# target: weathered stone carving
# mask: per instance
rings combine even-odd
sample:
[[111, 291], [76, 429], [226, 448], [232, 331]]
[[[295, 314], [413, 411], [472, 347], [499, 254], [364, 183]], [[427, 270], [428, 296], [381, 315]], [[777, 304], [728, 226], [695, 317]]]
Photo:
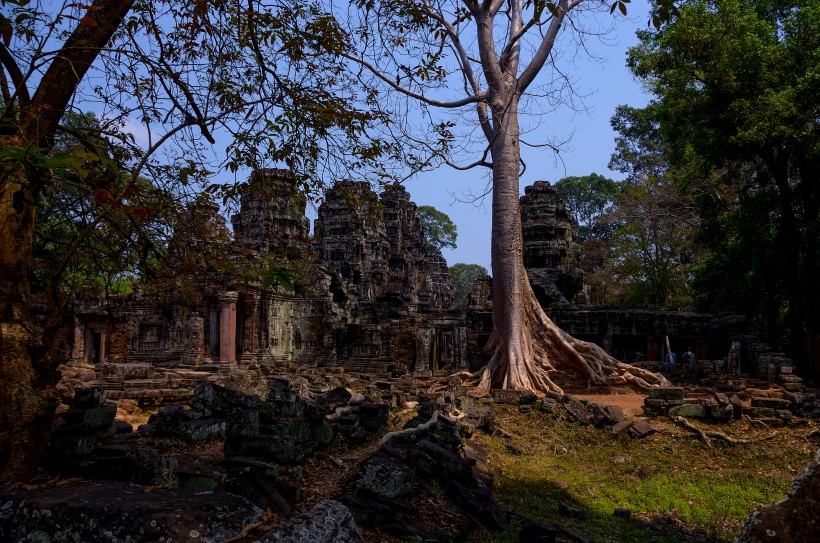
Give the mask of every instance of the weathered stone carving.
[[580, 247], [577, 241], [577, 235], [572, 227], [570, 214], [566, 209], [564, 201], [557, 195], [557, 190], [546, 181], [536, 181], [533, 185], [526, 187], [524, 196], [520, 198], [524, 252], [524, 262], [531, 285], [541, 305], [545, 308], [554, 303], [565, 305], [570, 304], [586, 304], [586, 297], [584, 291], [583, 272], [580, 268]]

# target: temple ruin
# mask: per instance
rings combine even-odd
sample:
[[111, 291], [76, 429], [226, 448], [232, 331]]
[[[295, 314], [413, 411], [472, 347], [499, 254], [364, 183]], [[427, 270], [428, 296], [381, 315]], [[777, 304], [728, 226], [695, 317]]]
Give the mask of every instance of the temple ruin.
[[[366, 182], [338, 182], [325, 194], [310, 238], [305, 199], [285, 170], [264, 170], [253, 173], [232, 221], [232, 239], [216, 207], [199, 204], [191, 211], [213, 231], [225, 232], [229, 252], [251, 259], [278, 259], [297, 269], [300, 288], [294, 292], [256, 280], [241, 283], [228, 279], [202, 286], [202, 292], [194, 304], [151, 302], [136, 295], [116, 308], [77, 302], [73, 329], [65, 331], [66, 357], [94, 364], [147, 363], [157, 366], [207, 367], [225, 365], [285, 369], [299, 366], [340, 367], [349, 372], [425, 376], [481, 368], [488, 358], [483, 350], [492, 330], [491, 278], [478, 279], [463, 308], [454, 308], [447, 264], [439, 251], [428, 249], [416, 207], [403, 185], [387, 186], [379, 196]], [[525, 265], [537, 297], [555, 323], [575, 337], [596, 343], [618, 358], [631, 363], [661, 361], [667, 348], [680, 353], [691, 345], [700, 359], [727, 359], [736, 352], [738, 370], [773, 381], [793, 372], [790, 360], [769, 351], [733, 321], [731, 326], [706, 314], [645, 309], [613, 309], [588, 306], [582, 271], [579, 266], [580, 248], [565, 205], [549, 182], [538, 181], [521, 196]]]

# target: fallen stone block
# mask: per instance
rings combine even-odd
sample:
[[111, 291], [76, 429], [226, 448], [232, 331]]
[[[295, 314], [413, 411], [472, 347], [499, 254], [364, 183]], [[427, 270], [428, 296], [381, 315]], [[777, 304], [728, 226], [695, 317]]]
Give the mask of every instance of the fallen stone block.
[[781, 409], [789, 409], [792, 403], [787, 399], [763, 397], [753, 397], [751, 400], [752, 407], [767, 408], [776, 410]]
[[689, 418], [706, 418], [708, 415], [706, 407], [702, 404], [698, 403], [699, 404], [685, 404], [673, 407], [668, 410], [668, 414], [671, 416], [679, 416]]
[[415, 475], [414, 469], [381, 453], [377, 453], [372, 456], [362, 463], [355, 483], [357, 488], [367, 491], [375, 495], [391, 499], [405, 496], [411, 493], [413, 479]]
[[66, 424], [77, 427], [77, 431], [84, 433], [96, 433], [107, 429], [113, 422], [116, 416], [117, 406], [113, 402], [88, 409], [71, 409], [61, 412], [59, 415]]
[[495, 402], [501, 404], [518, 405], [524, 393], [522, 391], [514, 389], [492, 389], [489, 394]]
[[656, 432], [655, 428], [652, 427], [648, 422], [644, 421], [635, 421], [629, 428], [629, 433], [635, 437], [640, 438], [645, 437], [652, 434]]
[[76, 389], [74, 393], [74, 398], [73, 407], [76, 409], [88, 409], [98, 407], [105, 404], [106, 402], [105, 390], [100, 387], [94, 387], [92, 388]]
[[251, 409], [260, 405], [261, 401], [258, 397], [246, 395], [215, 384], [205, 380], [201, 380], [197, 383], [189, 403], [192, 409], [201, 412], [204, 416], [225, 417], [236, 409]]
[[364, 543], [364, 538], [355, 521], [349, 509], [341, 503], [333, 500], [324, 500], [315, 506], [308, 512], [297, 516], [289, 520], [274, 531], [260, 538], [260, 543], [300, 543], [304, 542], [319, 543]]
[[81, 481], [58, 487], [16, 491], [0, 489], [0, 501], [4, 504], [3, 513], [0, 517], [0, 531], [5, 541], [72, 541], [95, 542], [128, 541], [135, 543], [146, 543], [160, 541], [182, 541], [191, 542], [222, 541], [240, 536], [244, 526], [260, 521], [262, 511], [243, 498], [223, 492], [197, 492], [192, 490], [155, 488], [148, 493], [144, 487], [129, 483], [110, 481]]
[[649, 394], [648, 396], [650, 399], [677, 400], [683, 399], [684, 395], [684, 389], [681, 387], [657, 387], [649, 390]]
[[614, 424], [624, 419], [625, 415], [621, 407], [616, 405], [606, 405], [605, 408], [609, 420], [609, 424]]
[[567, 412], [576, 420], [583, 425], [591, 424], [592, 418], [587, 408], [587, 406], [574, 398], [570, 398], [570, 400], [563, 404]]
[[626, 419], [622, 419], [622, 420], [614, 424], [611, 431], [613, 435], [617, 435], [631, 427], [633, 423], [633, 421]]
[[818, 450], [813, 460], [796, 479], [784, 497], [776, 503], [762, 507], [753, 512], [735, 543], [769, 543], [775, 541], [779, 543], [799, 543], [820, 541], [820, 523], [816, 514], [820, 509], [820, 450]]
[[430, 476], [436, 476], [442, 471], [447, 473], [455, 479], [465, 481], [470, 481], [472, 474], [472, 466], [470, 462], [460, 456], [452, 450], [427, 440], [423, 439], [410, 449], [408, 453], [408, 462], [421, 473]]

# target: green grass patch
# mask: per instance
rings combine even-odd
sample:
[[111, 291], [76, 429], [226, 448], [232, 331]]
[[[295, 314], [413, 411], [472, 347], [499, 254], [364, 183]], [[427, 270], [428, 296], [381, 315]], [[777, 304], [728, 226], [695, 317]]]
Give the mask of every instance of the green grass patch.
[[[796, 475], [810, 460], [815, 445], [800, 437], [810, 432], [811, 427], [777, 429], [776, 439], [745, 445], [715, 441], [710, 449], [690, 433], [660, 418], [652, 422], [663, 431], [638, 440], [626, 435], [612, 436], [609, 430], [578, 425], [558, 415], [535, 412], [523, 414], [508, 406], [497, 406], [498, 425], [515, 436], [512, 440], [495, 436], [482, 436], [483, 443], [492, 453], [490, 467], [496, 472], [496, 498], [504, 510], [592, 537], [596, 542], [635, 543], [690, 541], [731, 541], [757, 506], [775, 501], [783, 495]], [[747, 423], [737, 422], [719, 429], [731, 435], [755, 438], [772, 432], [749, 428]], [[586, 511], [585, 519], [568, 518], [559, 511], [562, 503]], [[627, 519], [612, 516], [616, 508], [629, 509], [633, 515]]]

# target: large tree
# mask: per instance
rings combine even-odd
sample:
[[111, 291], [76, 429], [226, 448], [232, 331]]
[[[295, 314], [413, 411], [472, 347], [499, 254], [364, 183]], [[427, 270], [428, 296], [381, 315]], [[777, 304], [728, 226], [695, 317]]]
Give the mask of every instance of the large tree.
[[616, 139], [616, 149], [609, 166], [627, 176], [622, 183], [622, 192], [609, 216], [611, 223], [617, 226], [612, 237], [613, 259], [609, 266], [622, 284], [621, 302], [628, 305], [651, 304], [669, 308], [692, 305], [692, 276], [694, 267], [700, 263], [702, 252], [695, 246], [695, 233], [700, 224], [692, 193], [700, 185], [688, 178], [685, 168], [672, 164], [670, 148], [663, 135], [656, 117], [657, 105], [653, 103], [642, 109], [619, 106], [611, 122], [618, 135]]
[[[631, 51], [629, 62], [635, 74], [644, 80], [657, 98], [656, 115], [675, 162], [692, 170], [692, 177], [707, 181], [695, 193], [703, 221], [702, 239], [713, 254], [701, 271], [701, 286], [708, 289], [705, 298], [725, 300], [734, 308], [746, 307], [770, 315], [759, 320], [777, 328], [773, 317], [783, 311], [788, 325], [775, 334], [790, 338], [790, 351], [799, 361], [807, 362], [816, 382], [820, 381], [820, 315], [818, 277], [820, 273], [820, 84], [817, 68], [820, 63], [820, 2], [814, 0], [759, 1], [755, 0], [698, 0], [686, 3], [680, 19], [656, 32], [644, 32], [641, 45]], [[735, 285], [744, 284], [760, 290], [761, 306], [745, 303], [753, 295], [737, 296]], [[786, 301], [784, 307], [778, 307], [778, 299]], [[731, 254], [740, 260], [728, 261]]]
[[423, 227], [426, 241], [429, 249], [434, 250], [441, 250], [444, 248], [456, 249], [457, 232], [457, 228], [448, 215], [431, 206], [419, 206], [418, 210], [419, 218]]
[[[59, 287], [66, 272], [77, 268], [75, 249], [127, 251], [119, 246], [104, 247], [100, 242], [114, 239], [99, 230], [118, 223], [122, 228], [119, 238], [132, 244], [152, 237], [140, 235], [140, 225], [151, 211], [151, 194], [163, 193], [183, 208], [191, 187], [203, 187], [210, 172], [273, 164], [290, 168], [300, 189], [311, 190], [317, 177], [344, 162], [362, 167], [377, 161], [389, 149], [360, 135], [379, 115], [351, 91], [354, 84], [336, 61], [343, 37], [333, 19], [317, 5], [301, 5], [285, 1], [239, 3], [225, 0], [178, 2], [159, 0], [94, 0], [92, 4], [3, 1], [0, 16], [0, 83], [3, 104], [0, 114], [0, 377], [0, 479], [23, 479], [32, 475], [47, 440], [56, 402], [57, 361], [53, 343], [64, 316]], [[45, 218], [52, 210], [70, 203], [84, 212], [61, 223], [56, 215], [40, 221], [62, 235], [63, 246], [51, 270], [35, 269], [32, 255], [38, 213]], [[58, 144], [62, 118], [69, 112], [96, 112], [99, 123], [91, 137], [73, 134], [80, 147], [65, 149]], [[228, 199], [236, 188], [231, 184], [208, 187], [211, 191]], [[228, 134], [224, 149], [214, 146], [218, 133]], [[34, 307], [45, 308], [45, 314], [33, 315]]]
[[[347, 12], [352, 32], [361, 37], [344, 56], [361, 67], [363, 79], [371, 75], [375, 93], [389, 91], [388, 96], [403, 97], [420, 106], [421, 118], [430, 120], [430, 135], [418, 137], [407, 158], [418, 167], [431, 165], [430, 156], [458, 167], [469, 167], [452, 163], [452, 151], [462, 148], [467, 140], [455, 138], [458, 123], [433, 117], [432, 109], [457, 110], [462, 116], [472, 109], [475, 122], [467, 126], [483, 138], [482, 153], [472, 166], [487, 167], [491, 173], [492, 221], [493, 331], [487, 347], [492, 353], [488, 366], [477, 376], [479, 389], [506, 388], [530, 390], [540, 394], [560, 388], [552, 381], [556, 372], [563, 369], [580, 370], [592, 384], [632, 382], [644, 387], [665, 381], [660, 376], [620, 363], [598, 346], [572, 338], [553, 323], [540, 306], [530, 286], [523, 263], [523, 247], [519, 204], [522, 132], [519, 114], [524, 105], [538, 108], [537, 98], [561, 101], [559, 80], [554, 79], [539, 87], [535, 80], [549, 71], [556, 79], [559, 72], [551, 70], [558, 40], [583, 26], [583, 11], [603, 6], [595, 0], [560, 0], [556, 3], [520, 0], [413, 1], [409, 0], [360, 0]], [[625, 3], [615, 2], [611, 8], [626, 11]], [[395, 134], [404, 127], [390, 126]]]
[[606, 216], [612, 207], [620, 192], [620, 185], [615, 181], [596, 173], [583, 176], [571, 176], [560, 179], [555, 185], [558, 195], [564, 199], [577, 229], [579, 242], [583, 243], [590, 239], [595, 238], [608, 241], [614, 230], [613, 222], [606, 220]]

